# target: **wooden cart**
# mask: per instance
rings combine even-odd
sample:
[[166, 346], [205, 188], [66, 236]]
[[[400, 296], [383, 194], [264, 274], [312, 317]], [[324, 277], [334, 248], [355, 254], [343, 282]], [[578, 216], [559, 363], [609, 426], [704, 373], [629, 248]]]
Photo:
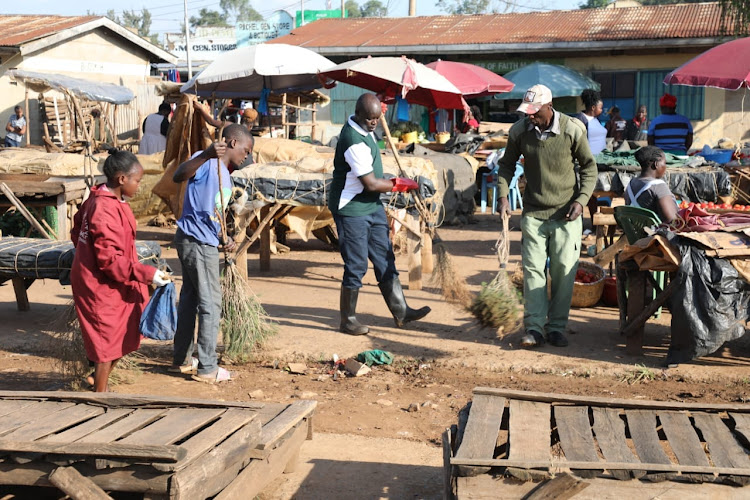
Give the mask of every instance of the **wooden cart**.
[[[478, 387], [474, 389], [472, 404], [461, 412], [458, 425], [443, 435], [446, 488], [446, 498], [485, 498], [486, 488], [499, 488], [497, 477], [524, 482], [547, 480], [555, 475], [570, 473], [582, 478], [638, 479], [700, 483], [717, 483], [741, 486], [750, 484], [750, 404], [710, 404], [663, 402], [550, 394]], [[568, 482], [570, 488], [580, 488], [578, 481]]]
[[116, 491], [140, 493], [149, 498], [200, 499], [214, 496], [218, 499], [253, 498], [276, 476], [285, 470], [293, 468], [303, 441], [312, 437], [312, 417], [316, 401], [298, 401], [291, 404], [260, 404], [117, 394], [88, 394], [69, 392], [22, 392], [0, 391], [0, 485], [33, 486], [56, 486], [69, 494], [66, 488]]

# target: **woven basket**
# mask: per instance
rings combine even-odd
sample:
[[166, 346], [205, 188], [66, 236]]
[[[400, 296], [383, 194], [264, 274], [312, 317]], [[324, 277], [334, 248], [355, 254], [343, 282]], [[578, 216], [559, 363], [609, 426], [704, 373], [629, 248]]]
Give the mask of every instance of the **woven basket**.
[[583, 283], [575, 282], [572, 297], [571, 306], [580, 308], [593, 306], [599, 301], [602, 295], [604, 287], [605, 270], [602, 267], [590, 262], [580, 261], [578, 267], [579, 269], [583, 269], [596, 275], [597, 281], [590, 283]]

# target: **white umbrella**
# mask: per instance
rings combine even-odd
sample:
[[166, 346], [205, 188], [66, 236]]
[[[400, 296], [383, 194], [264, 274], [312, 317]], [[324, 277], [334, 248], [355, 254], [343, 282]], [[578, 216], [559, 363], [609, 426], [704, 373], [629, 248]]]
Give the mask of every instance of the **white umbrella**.
[[306, 48], [284, 44], [257, 44], [236, 49], [220, 55], [200, 73], [184, 84], [180, 92], [220, 98], [245, 98], [258, 97], [264, 88], [277, 93], [315, 89], [323, 86], [318, 79], [317, 74], [335, 66], [332, 61]]

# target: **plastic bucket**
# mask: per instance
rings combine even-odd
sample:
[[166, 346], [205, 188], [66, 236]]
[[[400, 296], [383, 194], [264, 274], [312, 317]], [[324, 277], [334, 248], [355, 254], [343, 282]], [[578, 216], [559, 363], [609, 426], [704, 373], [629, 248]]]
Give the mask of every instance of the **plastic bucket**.
[[407, 144], [416, 142], [418, 137], [417, 132], [409, 132], [401, 135], [401, 140], [403, 143], [407, 143]]

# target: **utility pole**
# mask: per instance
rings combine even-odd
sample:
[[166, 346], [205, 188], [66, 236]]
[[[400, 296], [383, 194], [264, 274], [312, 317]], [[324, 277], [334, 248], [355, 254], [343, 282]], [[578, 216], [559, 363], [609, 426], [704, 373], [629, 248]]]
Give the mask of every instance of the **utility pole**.
[[341, 0], [341, 18], [344, 18], [345, 16], [345, 0]]
[[188, 79], [189, 81], [192, 77], [191, 50], [190, 49], [190, 39], [188, 19], [188, 15], [187, 0], [184, 0], [184, 15], [185, 37], [185, 41], [186, 53], [188, 72]]
[[409, 0], [409, 9], [408, 13], [409, 17], [415, 17], [416, 15], [416, 0]]
[[300, 25], [304, 25], [305, 23], [305, 15], [304, 0], [301, 0], [301, 20]]

